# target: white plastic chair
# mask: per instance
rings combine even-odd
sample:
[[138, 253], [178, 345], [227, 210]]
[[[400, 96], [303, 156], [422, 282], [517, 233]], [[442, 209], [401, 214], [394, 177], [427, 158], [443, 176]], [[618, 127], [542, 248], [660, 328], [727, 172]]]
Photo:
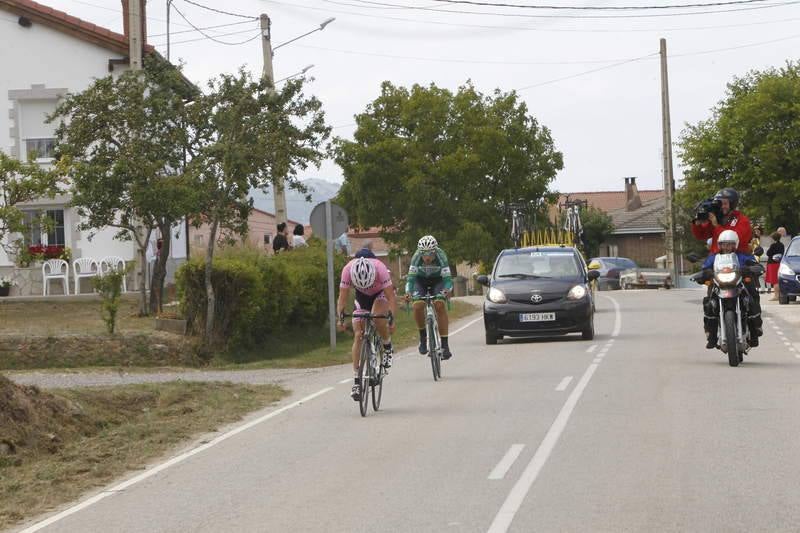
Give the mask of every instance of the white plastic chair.
[[99, 266], [96, 260], [92, 258], [80, 258], [73, 261], [73, 272], [75, 289], [74, 290], [74, 294], [79, 294], [80, 284], [79, 286], [80, 279], [96, 277], [100, 274]]
[[[100, 274], [101, 276], [113, 270], [123, 271], [125, 268], [125, 262], [120, 256], [108, 256], [101, 259], [99, 264]], [[126, 276], [123, 276], [122, 281], [123, 292], [127, 292]]]
[[48, 296], [49, 281], [52, 280], [58, 279], [62, 280], [62, 284], [64, 291], [64, 295], [68, 295], [68, 287], [69, 265], [66, 260], [58, 259], [52, 259], [45, 261], [42, 265], [43, 296]]

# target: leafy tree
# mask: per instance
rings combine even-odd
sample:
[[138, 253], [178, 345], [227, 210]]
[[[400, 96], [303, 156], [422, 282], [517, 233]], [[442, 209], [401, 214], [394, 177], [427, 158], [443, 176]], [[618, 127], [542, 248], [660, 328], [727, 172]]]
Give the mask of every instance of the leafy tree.
[[729, 83], [725, 96], [711, 112], [711, 117], [694, 125], [690, 125], [683, 131], [679, 144], [681, 157], [686, 168], [684, 190], [682, 195], [683, 209], [690, 210], [701, 199], [726, 186], [735, 187], [743, 197], [739, 205], [752, 218], [764, 218], [771, 227], [782, 225], [795, 232], [800, 228], [800, 136], [800, 63], [790, 62], [783, 68], [752, 72]]
[[596, 257], [599, 253], [600, 245], [608, 239], [612, 234], [615, 228], [611, 217], [603, 211], [591, 206], [586, 209], [581, 210], [581, 220], [584, 232], [583, 240], [586, 250], [587, 258]]
[[21, 203], [29, 202], [41, 197], [52, 197], [57, 193], [60, 182], [58, 171], [46, 169], [35, 163], [33, 158], [26, 162], [9, 157], [0, 149], [0, 245], [10, 255], [17, 255], [24, 242], [20, 234], [25, 230], [24, 212], [17, 205]]
[[297, 177], [298, 171], [306, 169], [311, 164], [318, 165], [325, 155], [324, 144], [331, 131], [325, 124], [320, 100], [303, 95], [303, 79], [286, 82], [278, 91], [266, 80], [254, 81], [248, 73], [241, 71], [236, 75], [224, 75], [209, 83], [209, 92], [191, 107], [191, 122], [197, 142], [193, 145], [189, 167], [196, 194], [195, 224], [209, 223], [210, 231], [205, 260], [205, 287], [207, 298], [205, 341], [211, 343], [214, 329], [215, 292], [211, 282], [213, 257], [218, 236], [222, 230], [229, 230], [242, 235], [246, 233], [248, 217], [253, 207], [247, 194], [253, 189], [265, 189], [280, 177], [284, 177], [289, 188], [304, 190]]
[[160, 229], [163, 240], [159, 261], [154, 273], [150, 310], [160, 310], [166, 261], [170, 250], [170, 233], [175, 223], [189, 211], [193, 190], [184, 174], [184, 157], [190, 141], [187, 127], [188, 100], [196, 96], [197, 91], [186, 82], [179, 70], [157, 58], [148, 58], [142, 71], [128, 71], [119, 76], [99, 79], [82, 93], [68, 95], [57, 109], [51, 120], [59, 120], [57, 152], [65, 164], [72, 183], [73, 204], [84, 219], [82, 229], [93, 230], [109, 227], [118, 228], [117, 239], [135, 241], [139, 256], [141, 283], [140, 314], [148, 314], [144, 281], [146, 277], [146, 249], [154, 230]]
[[353, 141], [336, 139], [335, 157], [345, 176], [339, 197], [355, 225], [383, 227], [386, 240], [408, 250], [415, 249], [418, 238], [426, 233], [435, 235], [454, 263], [461, 261], [491, 263], [497, 252], [510, 243], [510, 230], [503, 207], [513, 202], [536, 202], [548, 194], [548, 186], [563, 165], [561, 153], [556, 151], [549, 130], [539, 124], [516, 94], [497, 91], [488, 96], [480, 93], [468, 82], [455, 93], [432, 84], [426, 87], [415, 85], [410, 89], [383, 82], [380, 95], [355, 119], [358, 125]]

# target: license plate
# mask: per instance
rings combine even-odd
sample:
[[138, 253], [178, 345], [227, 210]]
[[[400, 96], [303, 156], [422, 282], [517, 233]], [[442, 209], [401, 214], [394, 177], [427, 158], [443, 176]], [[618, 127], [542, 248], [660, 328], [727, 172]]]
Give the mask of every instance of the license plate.
[[534, 322], [555, 321], [555, 313], [520, 313], [520, 322]]

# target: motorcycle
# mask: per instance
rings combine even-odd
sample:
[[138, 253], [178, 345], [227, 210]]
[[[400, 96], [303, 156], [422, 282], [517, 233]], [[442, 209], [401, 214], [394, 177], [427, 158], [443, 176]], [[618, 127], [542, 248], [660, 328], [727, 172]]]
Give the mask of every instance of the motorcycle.
[[738, 366], [750, 349], [750, 334], [748, 321], [750, 300], [750, 296], [745, 285], [762, 274], [764, 270], [760, 264], [740, 265], [736, 253], [720, 254], [716, 256], [712, 269], [706, 269], [691, 278], [698, 283], [709, 286], [709, 299], [710, 307], [717, 316], [718, 326], [718, 349], [727, 354], [730, 366], [734, 367]]

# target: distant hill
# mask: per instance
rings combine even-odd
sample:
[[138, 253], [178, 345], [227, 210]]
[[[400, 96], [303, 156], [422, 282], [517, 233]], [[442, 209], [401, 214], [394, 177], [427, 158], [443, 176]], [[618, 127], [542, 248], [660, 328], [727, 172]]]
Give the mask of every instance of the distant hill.
[[[306, 202], [305, 195], [293, 190], [287, 190], [287, 214], [289, 219], [305, 224], [309, 223], [310, 214], [314, 207], [319, 203], [332, 198], [338, 194], [340, 184], [319, 179], [307, 179], [302, 182], [307, 186], [312, 197], [312, 202]], [[255, 192], [251, 195], [254, 201], [255, 207], [261, 210], [274, 213], [274, 200], [271, 189], [268, 193], [263, 193], [259, 191]]]

